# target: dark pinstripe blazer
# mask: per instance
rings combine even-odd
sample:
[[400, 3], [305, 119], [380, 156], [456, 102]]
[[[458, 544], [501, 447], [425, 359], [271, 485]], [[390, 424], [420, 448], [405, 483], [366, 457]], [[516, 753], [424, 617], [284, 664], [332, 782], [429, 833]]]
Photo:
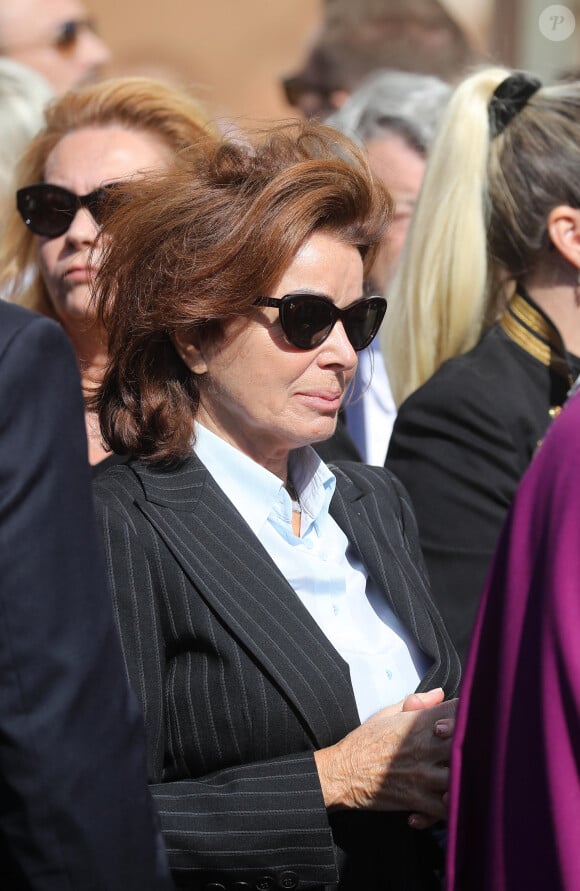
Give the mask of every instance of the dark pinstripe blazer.
[[[139, 462], [111, 468], [95, 482], [97, 505], [129, 676], [143, 706], [148, 739], [149, 773], [176, 881], [187, 888], [312, 888], [339, 883], [341, 888], [407, 891], [431, 887], [430, 839], [408, 829], [401, 815], [339, 813], [330, 819], [325, 811], [312, 751], [336, 742], [360, 723], [347, 668], [253, 533], [195, 455], [174, 472], [148, 468]], [[458, 660], [428, 592], [415, 522], [406, 492], [386, 470], [353, 463], [335, 469], [337, 486], [330, 512], [352, 542], [389, 603], [434, 663], [420, 688], [440, 685], [454, 695], [459, 679]]]

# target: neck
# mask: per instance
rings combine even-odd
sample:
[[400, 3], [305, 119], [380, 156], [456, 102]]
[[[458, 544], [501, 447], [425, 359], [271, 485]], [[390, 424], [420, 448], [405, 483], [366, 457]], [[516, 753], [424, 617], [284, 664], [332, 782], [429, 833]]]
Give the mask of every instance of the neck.
[[[64, 327], [72, 342], [79, 367], [82, 387], [85, 398], [93, 392], [99, 385], [105, 369], [107, 360], [106, 339], [104, 333], [100, 327], [83, 319], [77, 324], [67, 323]], [[89, 462], [92, 466], [104, 459], [109, 453], [103, 444], [100, 433], [98, 417], [95, 412], [86, 410], [85, 415]]]
[[206, 394], [202, 390], [196, 420], [215, 435], [243, 453], [279, 478], [285, 485], [288, 478], [288, 464], [290, 450], [286, 444], [281, 446], [276, 442], [269, 441], [265, 436], [255, 435], [253, 430], [244, 431], [241, 424], [233, 424], [230, 418], [223, 419], [212, 405], [206, 405]]
[[102, 328], [96, 324], [91, 324], [83, 319], [77, 324], [66, 323], [64, 327], [72, 342], [79, 366], [84, 393], [95, 389], [99, 384], [106, 366], [107, 359], [106, 338]]
[[566, 284], [550, 285], [540, 282], [531, 282], [526, 288], [530, 296], [551, 320], [558, 330], [567, 351], [580, 357], [580, 286]]
[[85, 422], [87, 435], [88, 451], [88, 458], [91, 465], [97, 464], [111, 453], [104, 445], [100, 433], [99, 421], [98, 416], [95, 412], [85, 411]]
[[298, 494], [290, 478], [288, 478], [286, 482], [285, 487], [292, 501], [292, 529], [295, 536], [300, 537], [301, 531], [301, 507]]

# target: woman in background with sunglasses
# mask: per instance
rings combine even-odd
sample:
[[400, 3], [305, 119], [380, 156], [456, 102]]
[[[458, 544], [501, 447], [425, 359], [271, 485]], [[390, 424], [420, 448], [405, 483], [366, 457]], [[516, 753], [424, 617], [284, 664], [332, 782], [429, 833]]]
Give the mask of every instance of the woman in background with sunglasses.
[[145, 714], [151, 787], [160, 813], [175, 881], [181, 888], [320, 888], [340, 882], [340, 889], [435, 889], [437, 848], [427, 826], [444, 817], [448, 753], [455, 703], [441, 701], [457, 689], [458, 661], [429, 595], [412, 514], [404, 491], [386, 470], [357, 464], [327, 467], [310, 445], [331, 435], [361, 350], [370, 344], [387, 308], [382, 297], [365, 296], [363, 282], [389, 216], [391, 201], [372, 176], [363, 155], [346, 137], [315, 123], [275, 130], [252, 146], [226, 140], [198, 146], [166, 175], [123, 188], [105, 228], [107, 248], [97, 287], [102, 320], [109, 334], [110, 362], [97, 398], [103, 434], [113, 451], [138, 457], [99, 476], [96, 498], [128, 669]]
[[[144, 78], [117, 78], [70, 92], [48, 107], [46, 125], [29, 146], [18, 170], [17, 210], [7, 224], [0, 257], [1, 287], [8, 298], [58, 320], [71, 338], [79, 362], [84, 389], [89, 393], [102, 373], [106, 358], [106, 339], [91, 305], [91, 290], [100, 255], [99, 238], [107, 193], [116, 183], [167, 167], [176, 153], [207, 134], [206, 118], [199, 105], [188, 95], [172, 87]], [[98, 466], [109, 454], [103, 446], [96, 416], [88, 412], [87, 423], [90, 463]]]

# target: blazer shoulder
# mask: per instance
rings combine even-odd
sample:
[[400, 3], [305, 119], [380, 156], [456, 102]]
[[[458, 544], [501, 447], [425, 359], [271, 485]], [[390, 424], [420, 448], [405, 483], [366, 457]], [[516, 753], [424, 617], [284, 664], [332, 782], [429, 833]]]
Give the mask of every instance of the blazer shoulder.
[[474, 347], [466, 353], [448, 359], [415, 391], [400, 406], [399, 413], [425, 407], [436, 407], [446, 414], [466, 410], [477, 404], [479, 411], [486, 403], [494, 413], [497, 409], [498, 398], [501, 405], [514, 387], [514, 380], [522, 380], [527, 383], [529, 372], [529, 357], [510, 341], [498, 325], [492, 327]]
[[93, 486], [96, 498], [102, 501], [119, 500], [126, 501], [141, 497], [154, 503], [167, 505], [177, 508], [190, 508], [194, 500], [191, 495], [191, 490], [207, 479], [207, 472], [204, 466], [194, 454], [172, 467], [164, 467], [149, 463], [136, 458], [130, 458], [125, 462], [113, 464], [94, 476]]
[[35, 320], [41, 319], [42, 317], [18, 305], [0, 300], [0, 337], [2, 343], [18, 331]]
[[144, 488], [136, 470], [137, 460], [127, 463], [113, 464], [101, 473], [93, 477], [93, 491], [98, 510], [102, 507], [116, 507], [119, 512], [123, 512], [130, 508], [138, 498], [145, 496]]
[[0, 357], [3, 357], [6, 351], [17, 337], [48, 339], [64, 344], [66, 349], [72, 354], [72, 348], [69, 339], [59, 324], [53, 320], [33, 312], [20, 306], [0, 300]]

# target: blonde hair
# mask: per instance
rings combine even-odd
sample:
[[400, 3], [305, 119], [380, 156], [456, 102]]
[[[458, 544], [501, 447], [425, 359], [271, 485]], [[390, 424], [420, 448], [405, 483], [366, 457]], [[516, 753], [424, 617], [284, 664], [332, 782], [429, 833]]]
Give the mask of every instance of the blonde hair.
[[[448, 359], [469, 350], [500, 314], [515, 283], [525, 283], [540, 261], [551, 262], [550, 243], [546, 219], [556, 205], [580, 206], [580, 81], [559, 83], [541, 88], [528, 76], [493, 67], [470, 75], [454, 92], [428, 160], [423, 185], [400, 264], [391, 288], [389, 310], [383, 330], [383, 347], [393, 393], [398, 405], [425, 381]], [[491, 98], [499, 84], [511, 76], [533, 83], [526, 102], [517, 104], [497, 136], [490, 136], [489, 105]]]
[[488, 104], [493, 91], [509, 72], [503, 69], [490, 69], [467, 79], [456, 89], [444, 114], [429, 156], [420, 194], [398, 268], [390, 288], [388, 317], [383, 325], [382, 344], [391, 387], [397, 406], [416, 389], [447, 359], [469, 349], [477, 340], [487, 313], [487, 293], [488, 279], [486, 237], [487, 202], [487, 166], [489, 149]]
[[[44, 127], [30, 143], [17, 169], [17, 188], [43, 181], [46, 162], [51, 151], [65, 135], [85, 127], [117, 125], [155, 135], [176, 153], [188, 147], [214, 130], [204, 109], [188, 92], [154, 79], [143, 77], [117, 77], [70, 91], [47, 106]], [[51, 317], [55, 318], [46, 287], [37, 265], [37, 248], [34, 234], [24, 225], [15, 209], [7, 222], [0, 250], [0, 290], [7, 298]]]

